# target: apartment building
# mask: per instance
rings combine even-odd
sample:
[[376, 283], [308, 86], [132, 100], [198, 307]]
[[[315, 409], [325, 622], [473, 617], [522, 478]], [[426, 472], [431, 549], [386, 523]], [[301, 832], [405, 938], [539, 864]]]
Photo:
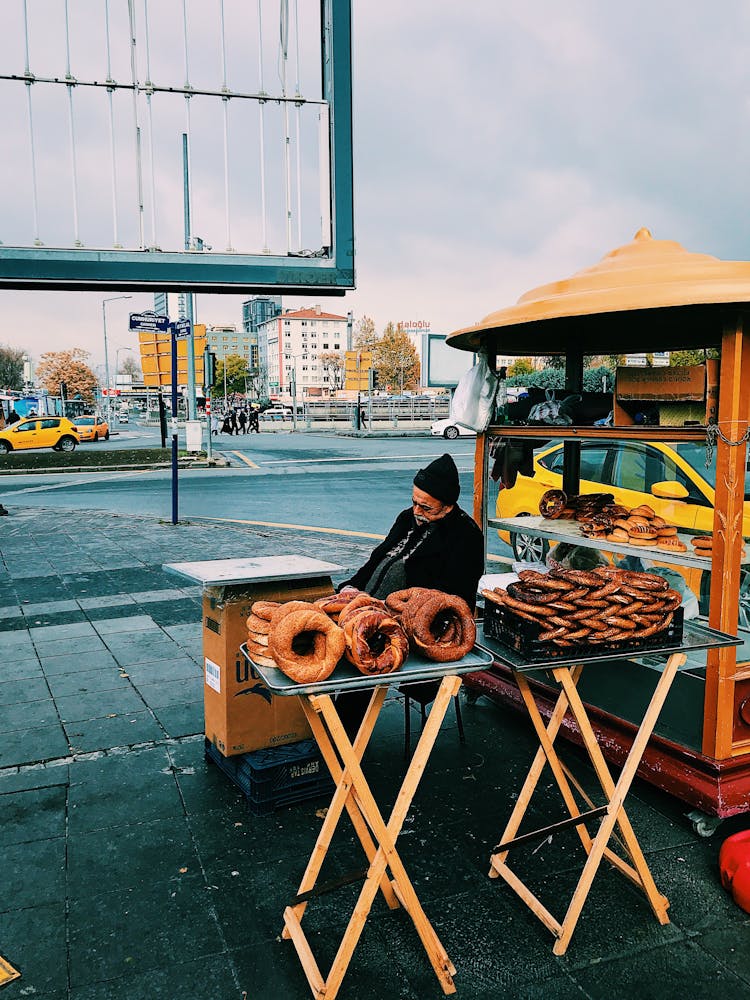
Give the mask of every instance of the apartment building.
[[252, 367], [253, 351], [253, 345], [250, 334], [238, 330], [235, 325], [206, 325], [206, 340], [208, 349], [214, 352], [219, 360], [231, 355], [237, 355], [243, 358], [247, 363], [248, 367]]
[[259, 365], [266, 373], [269, 396], [288, 396], [292, 394], [292, 384], [296, 381], [296, 395], [300, 398], [310, 395], [326, 395], [334, 386], [333, 372], [320, 361], [320, 354], [337, 353], [343, 355], [347, 348], [350, 331], [350, 317], [324, 312], [318, 304], [309, 308], [286, 311], [260, 325], [258, 335]]
[[251, 369], [258, 370], [260, 363], [258, 341], [260, 327], [264, 324], [278, 316], [282, 311], [282, 301], [281, 296], [257, 296], [242, 302], [242, 323], [243, 331], [249, 339], [250, 353], [249, 365]]

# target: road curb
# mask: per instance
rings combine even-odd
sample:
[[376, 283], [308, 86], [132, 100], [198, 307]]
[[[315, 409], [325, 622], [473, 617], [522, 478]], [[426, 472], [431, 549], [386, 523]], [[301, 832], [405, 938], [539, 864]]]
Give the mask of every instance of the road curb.
[[[92, 473], [130, 471], [142, 471], [166, 469], [171, 468], [171, 462], [119, 465], [55, 467], [44, 468], [10, 469], [0, 470], [0, 479], [4, 476], [61, 474], [76, 473]], [[218, 468], [229, 467], [231, 463], [224, 461], [215, 460], [210, 463], [206, 462], [192, 463], [180, 463], [178, 469], [183, 470]]]

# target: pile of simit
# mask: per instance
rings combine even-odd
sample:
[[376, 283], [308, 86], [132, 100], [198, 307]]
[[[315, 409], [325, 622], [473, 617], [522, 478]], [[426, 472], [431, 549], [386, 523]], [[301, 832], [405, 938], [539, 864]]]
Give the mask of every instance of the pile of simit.
[[587, 537], [636, 546], [653, 547], [677, 553], [686, 552], [687, 546], [677, 537], [677, 527], [656, 514], [646, 503], [630, 509], [614, 502], [614, 495], [607, 493], [597, 493], [567, 496], [564, 491], [553, 489], [546, 492], [540, 499], [539, 508], [540, 514], [546, 519], [573, 519], [579, 523], [581, 534]]
[[681, 595], [669, 587], [667, 580], [657, 574], [626, 571], [610, 567], [599, 567], [591, 571], [569, 570], [554, 567], [548, 574], [527, 570], [519, 572], [519, 582], [508, 584], [507, 589], [482, 590], [484, 598], [500, 605], [514, 616], [540, 625], [541, 629], [538, 639], [563, 647], [580, 644], [605, 644], [646, 639], [666, 630], [672, 622], [675, 610], [681, 603]]
[[247, 620], [248, 636], [247, 649], [252, 659], [261, 666], [277, 667], [297, 683], [316, 683], [330, 676], [342, 656], [365, 675], [387, 674], [399, 669], [411, 650], [437, 662], [451, 662], [462, 658], [474, 647], [476, 629], [470, 608], [462, 598], [425, 588], [412, 588], [390, 594], [384, 602], [354, 588], [345, 588], [341, 592], [313, 602], [292, 601], [282, 604], [266, 601], [256, 601]]

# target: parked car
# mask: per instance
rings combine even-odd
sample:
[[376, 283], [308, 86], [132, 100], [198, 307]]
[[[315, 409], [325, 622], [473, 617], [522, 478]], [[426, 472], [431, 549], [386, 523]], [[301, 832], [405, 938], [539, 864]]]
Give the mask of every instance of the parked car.
[[127, 409], [119, 411], [118, 416], [117, 414], [119, 423], [129, 423], [129, 416]]
[[0, 432], [0, 454], [6, 454], [11, 451], [50, 447], [57, 451], [73, 452], [80, 441], [77, 426], [66, 417], [55, 417], [43, 416], [28, 418], [20, 421]]
[[[645, 504], [670, 523], [692, 532], [711, 532], [713, 528], [716, 473], [715, 461], [707, 470], [705, 445], [695, 442], [677, 442], [671, 443], [625, 440], [581, 441], [580, 470], [580, 493], [611, 492], [616, 502], [630, 508]], [[505, 518], [538, 513], [540, 499], [547, 489], [562, 489], [563, 447], [562, 441], [553, 441], [537, 449], [533, 461], [534, 477], [519, 475], [513, 488], [500, 490], [496, 503], [496, 516]], [[516, 559], [523, 561], [543, 560], [549, 549], [549, 541], [532, 534], [500, 531], [501, 537], [510, 542]], [[684, 568], [683, 573], [690, 588], [704, 601], [707, 596], [708, 574], [699, 569]], [[750, 473], [746, 472], [743, 535], [750, 536]], [[750, 574], [744, 573], [741, 588], [741, 603], [746, 590], [750, 601]]]
[[431, 424], [431, 435], [436, 436], [443, 437], [447, 439], [455, 439], [461, 436], [476, 437], [476, 431], [465, 427], [455, 423], [451, 417], [436, 421]]
[[104, 418], [98, 415], [88, 415], [76, 417], [76, 426], [78, 429], [80, 441], [88, 441], [109, 440], [110, 434], [108, 425]]

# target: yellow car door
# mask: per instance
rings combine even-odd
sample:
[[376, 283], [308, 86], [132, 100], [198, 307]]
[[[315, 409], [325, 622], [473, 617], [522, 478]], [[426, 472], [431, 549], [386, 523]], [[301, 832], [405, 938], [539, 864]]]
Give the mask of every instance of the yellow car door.
[[40, 419], [39, 424], [39, 428], [36, 436], [38, 447], [55, 447], [60, 436], [60, 418], [54, 418], [48, 417]]
[[12, 446], [14, 450], [20, 450], [30, 448], [38, 447], [38, 420], [34, 419], [19, 421], [12, 429]]
[[[713, 514], [712, 498], [707, 495], [707, 485], [697, 473], [691, 476], [687, 471], [687, 467], [677, 463], [673, 450], [658, 443], [620, 441], [615, 444], [611, 474], [611, 483], [618, 503], [631, 508], [644, 504], [650, 506], [658, 516], [682, 529], [694, 529], [699, 516], [703, 521], [708, 513]], [[680, 499], [674, 498], [679, 493]]]

